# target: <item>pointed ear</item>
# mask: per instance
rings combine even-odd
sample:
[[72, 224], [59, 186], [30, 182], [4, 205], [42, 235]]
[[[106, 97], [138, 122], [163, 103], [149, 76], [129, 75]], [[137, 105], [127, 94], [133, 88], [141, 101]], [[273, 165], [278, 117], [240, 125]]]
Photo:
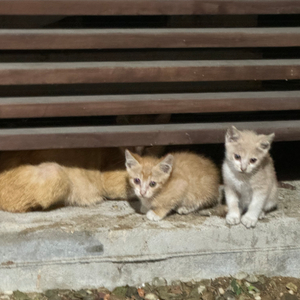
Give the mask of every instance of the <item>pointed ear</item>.
[[259, 146], [262, 150], [267, 151], [270, 149], [271, 145], [272, 142], [275, 136], [275, 134], [273, 133], [269, 135], [262, 135], [262, 136]]
[[139, 163], [134, 157], [131, 152], [127, 149], [125, 151], [125, 156], [126, 160], [125, 164], [127, 169], [131, 169], [131, 168], [139, 165]]
[[240, 133], [235, 126], [232, 126], [227, 130], [225, 138], [227, 144], [228, 143], [235, 142], [239, 139], [240, 135]]
[[169, 174], [172, 170], [173, 163], [174, 159], [174, 156], [170, 154], [168, 154], [159, 164], [159, 169], [163, 172], [167, 174]]

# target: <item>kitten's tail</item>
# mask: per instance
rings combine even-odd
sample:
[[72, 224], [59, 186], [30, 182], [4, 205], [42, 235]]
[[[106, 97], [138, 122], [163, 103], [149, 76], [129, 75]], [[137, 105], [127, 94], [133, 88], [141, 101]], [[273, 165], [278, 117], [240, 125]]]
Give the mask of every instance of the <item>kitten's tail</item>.
[[13, 168], [0, 174], [0, 209], [12, 212], [26, 212], [35, 209], [46, 209], [52, 205], [64, 200], [67, 196], [70, 189], [70, 185], [67, 176], [61, 167], [55, 163], [43, 163], [37, 166], [27, 165], [22, 165], [16, 168]]

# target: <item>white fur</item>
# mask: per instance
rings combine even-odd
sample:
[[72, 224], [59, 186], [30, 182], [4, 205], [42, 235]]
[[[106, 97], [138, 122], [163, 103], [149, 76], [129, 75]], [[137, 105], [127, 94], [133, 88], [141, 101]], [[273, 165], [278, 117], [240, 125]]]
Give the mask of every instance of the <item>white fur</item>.
[[[272, 160], [268, 153], [269, 148], [263, 150], [258, 148], [264, 136], [255, 134], [254, 132], [246, 131], [248, 132], [238, 131], [234, 128], [233, 130], [235, 139], [226, 138], [226, 157], [222, 167], [225, 189], [225, 194], [228, 207], [228, 213], [226, 217], [227, 224], [235, 225], [241, 222], [248, 228], [255, 227], [258, 219], [264, 217], [264, 213], [276, 206], [277, 198], [277, 182]], [[249, 164], [249, 169], [245, 162], [242, 169], [238, 163], [242, 164], [244, 159], [249, 161], [251, 157], [259, 158], [254, 165]], [[241, 158], [238, 162], [234, 157], [235, 153], [240, 154]], [[227, 135], [233, 134], [230, 131]], [[245, 213], [242, 217], [243, 211]]]
[[149, 220], [154, 221], [160, 221], [162, 218], [156, 214], [155, 213], [153, 210], [149, 210], [146, 215]]

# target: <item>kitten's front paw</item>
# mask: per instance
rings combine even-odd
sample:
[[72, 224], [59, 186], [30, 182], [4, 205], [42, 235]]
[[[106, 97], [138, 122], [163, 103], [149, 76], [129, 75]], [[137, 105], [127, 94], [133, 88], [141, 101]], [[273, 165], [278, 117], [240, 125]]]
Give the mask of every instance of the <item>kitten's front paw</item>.
[[241, 221], [243, 225], [248, 228], [255, 227], [257, 223], [258, 219], [255, 217], [253, 217], [249, 215], [245, 214], [242, 218]]
[[154, 221], [160, 221], [162, 218], [156, 214], [153, 210], [149, 210], [146, 215], [149, 220]]
[[231, 225], [236, 225], [240, 223], [240, 214], [235, 212], [229, 212], [228, 214], [227, 212], [226, 218], [226, 222]]
[[149, 210], [149, 209], [142, 205], [141, 204], [140, 211], [142, 214], [146, 214]]

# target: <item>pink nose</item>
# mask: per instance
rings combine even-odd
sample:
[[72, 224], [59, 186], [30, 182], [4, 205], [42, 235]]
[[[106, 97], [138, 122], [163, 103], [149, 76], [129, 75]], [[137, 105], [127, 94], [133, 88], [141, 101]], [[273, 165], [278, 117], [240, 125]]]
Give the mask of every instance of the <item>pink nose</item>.
[[146, 193], [146, 191], [142, 190], [141, 189], [140, 193], [143, 197]]

